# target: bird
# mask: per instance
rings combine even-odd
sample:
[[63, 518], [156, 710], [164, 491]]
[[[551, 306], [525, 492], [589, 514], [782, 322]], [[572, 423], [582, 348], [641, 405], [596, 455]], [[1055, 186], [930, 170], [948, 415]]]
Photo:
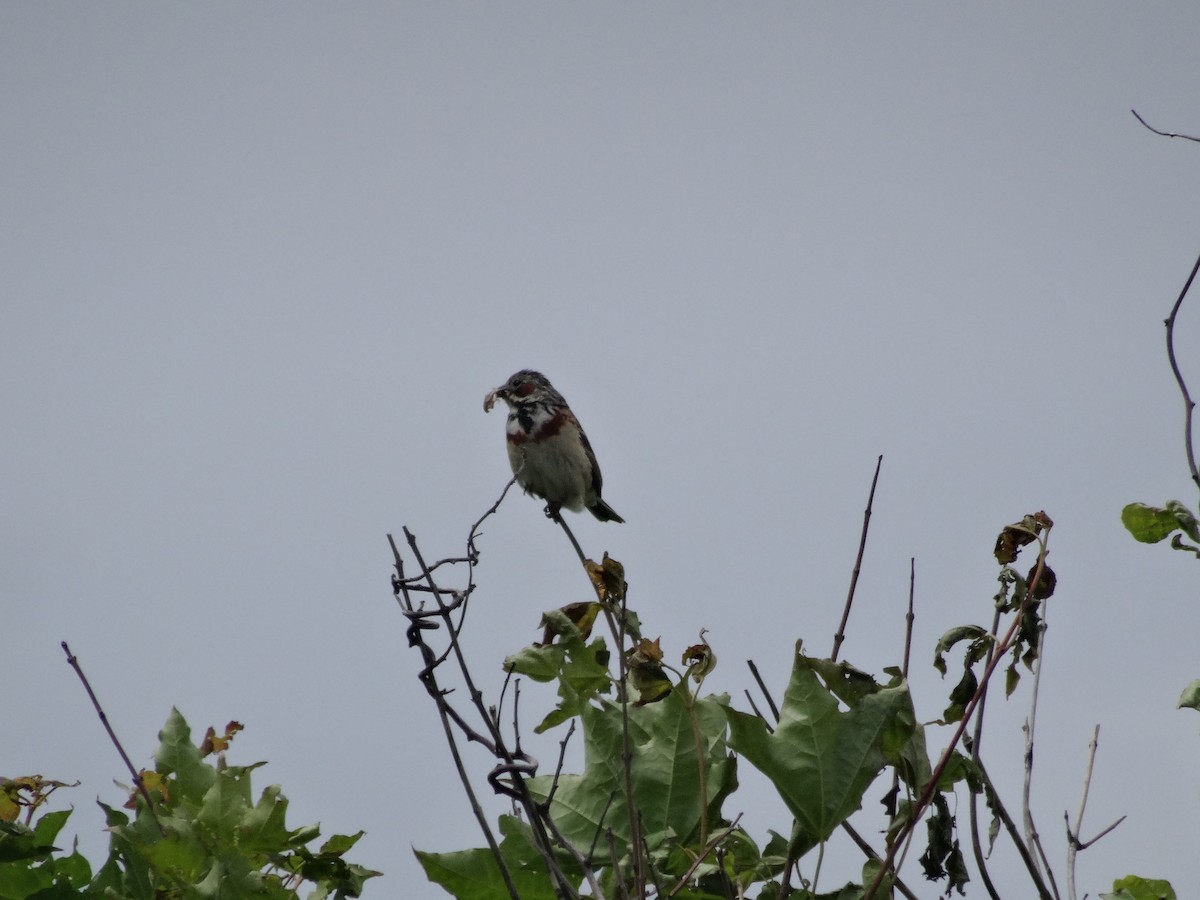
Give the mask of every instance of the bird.
[[528, 493], [547, 501], [546, 516], [557, 519], [561, 508], [579, 512], [586, 507], [598, 520], [624, 523], [624, 519], [601, 498], [602, 476], [591, 445], [578, 420], [564, 398], [541, 372], [525, 369], [515, 373], [501, 386], [489, 392], [484, 399], [484, 411], [489, 412], [499, 398], [509, 407], [506, 427], [506, 438], [509, 460], [518, 484]]

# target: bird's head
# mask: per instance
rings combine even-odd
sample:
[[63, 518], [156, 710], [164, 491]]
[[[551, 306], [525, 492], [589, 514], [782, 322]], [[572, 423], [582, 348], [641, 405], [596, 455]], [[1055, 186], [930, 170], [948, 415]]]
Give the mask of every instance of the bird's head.
[[511, 407], [549, 401], [563, 402], [561, 397], [545, 376], [536, 371], [525, 369], [513, 374], [504, 384], [488, 393], [484, 401], [484, 411], [490, 411], [497, 399], [503, 400]]

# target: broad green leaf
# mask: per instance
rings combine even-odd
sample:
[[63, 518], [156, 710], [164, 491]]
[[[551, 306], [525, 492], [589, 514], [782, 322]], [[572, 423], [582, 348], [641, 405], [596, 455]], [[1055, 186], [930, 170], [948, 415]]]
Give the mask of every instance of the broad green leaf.
[[[490, 849], [479, 849], [446, 853], [414, 851], [429, 880], [439, 885], [459, 900], [509, 900], [510, 894], [503, 881], [499, 865]], [[521, 900], [556, 900], [557, 896], [545, 862], [534, 846], [528, 826], [513, 816], [501, 816], [500, 831], [504, 836], [498, 847]], [[577, 884], [581, 877], [572, 860], [555, 857], [560, 866]]]
[[[1123, 508], [1121, 515], [1122, 523], [1137, 541], [1147, 543], [1156, 543], [1171, 535], [1176, 530], [1183, 530], [1189, 533], [1195, 530], [1195, 518], [1177, 501], [1169, 501], [1166, 508], [1153, 507], [1140, 503], [1130, 503]], [[1193, 539], [1200, 540], [1193, 534]]]
[[611, 678], [608, 670], [609, 652], [603, 639], [598, 638], [586, 645], [578, 629], [560, 609], [546, 613], [543, 620], [559, 625], [558, 642], [527, 647], [506, 658], [504, 666], [505, 671], [521, 674], [540, 682], [558, 681], [558, 694], [561, 702], [534, 729], [536, 733], [541, 733], [578, 715], [597, 694], [607, 692], [611, 686]]
[[219, 771], [213, 784], [205, 794], [198, 810], [196, 820], [214, 832], [223, 835], [231, 834], [242, 822], [250, 808], [249, 796], [250, 782], [249, 778], [240, 779], [233, 777], [226, 771]]
[[731, 746], [770, 779], [796, 820], [794, 843], [800, 856], [824, 840], [860, 806], [864, 792], [889, 760], [885, 748], [899, 748], [910, 738], [916, 720], [905, 684], [868, 690], [843, 713], [832, 691], [816, 677], [814, 661], [797, 652], [791, 678], [785, 694], [778, 727], [770, 734], [761, 718], [730, 709]]
[[339, 856], [343, 855], [355, 845], [366, 832], [360, 831], [352, 835], [335, 835], [329, 838], [321, 847], [320, 853], [323, 854]]
[[527, 676], [539, 682], [548, 682], [556, 678], [562, 668], [565, 658], [565, 650], [561, 644], [544, 644], [528, 646], [506, 658], [503, 665], [504, 671]]
[[34, 837], [37, 842], [44, 845], [51, 845], [71, 814], [71, 810], [64, 810], [44, 813], [34, 827]]
[[1177, 708], [1190, 708], [1200, 710], [1200, 678], [1191, 682], [1184, 690], [1180, 698]]
[[1155, 879], [1147, 879], [1131, 875], [1114, 881], [1112, 893], [1100, 894], [1101, 900], [1176, 900], [1176, 894], [1168, 881]]
[[173, 790], [177, 795], [175, 799], [198, 805], [216, 778], [216, 770], [202, 760], [199, 750], [191, 741], [190, 728], [178, 710], [173, 708], [163, 729], [160, 733], [160, 745], [155, 754], [158, 772], [165, 774], [174, 774], [176, 778]]
[[291, 837], [284, 822], [289, 801], [281, 795], [281, 788], [277, 785], [271, 785], [264, 790], [257, 804], [252, 808], [247, 810], [241, 822], [241, 834], [245, 847], [249, 850], [264, 852], [278, 852], [292, 845]]
[[0, 896], [6, 900], [22, 900], [51, 886], [53, 882], [53, 876], [48, 870], [33, 866], [23, 861], [0, 864]]
[[0, 821], [0, 864], [14, 861], [42, 859], [54, 849], [49, 843], [39, 841], [33, 830], [22, 823]]
[[[628, 709], [634, 801], [646, 835], [669, 834], [686, 843], [697, 833], [701, 823], [701, 763], [704, 768], [705, 806], [711, 830], [715, 830], [721, 802], [736, 784], [735, 762], [726, 743], [723, 698], [706, 698], [691, 702], [685, 688], [676, 688], [660, 703]], [[584, 773], [560, 776], [550, 812], [566, 836], [578, 846], [590, 846], [596, 834], [611, 828], [622, 851], [629, 837], [629, 817], [623, 778], [622, 714], [621, 705], [607, 701], [600, 706], [590, 704], [581, 712], [585, 756]], [[551, 776], [540, 776], [529, 783], [536, 796], [545, 797], [552, 784]], [[694, 703], [695, 729], [688, 702]], [[698, 756], [697, 732], [701, 743]]]

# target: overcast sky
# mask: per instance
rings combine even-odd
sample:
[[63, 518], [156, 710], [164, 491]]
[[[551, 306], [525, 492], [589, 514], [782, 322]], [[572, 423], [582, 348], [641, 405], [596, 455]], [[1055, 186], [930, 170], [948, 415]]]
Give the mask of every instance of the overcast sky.
[[[1091, 727], [1103, 724], [1085, 837], [1126, 813], [1128, 821], [1078, 861], [1080, 889], [1094, 896], [1127, 872], [1171, 879], [1180, 897], [1200, 896], [1200, 718], [1174, 708], [1183, 685], [1200, 675], [1196, 560], [1128, 538], [1118, 520], [1126, 501], [1197, 500], [1184, 463], [1181, 403], [1164, 356], [1162, 323], [1197, 253], [1199, 145], [1151, 135], [1128, 110], [1167, 130], [1200, 133], [1199, 5], [1122, 3], [890, 4], [12, 3], [0, 4], [0, 509], [6, 675], [0, 683], [0, 774], [80, 779], [72, 822], [96, 862], [106, 846], [96, 796], [114, 803], [122, 768], [58, 645], [71, 642], [136, 763], [146, 765], [172, 704], [196, 729], [242, 720], [233, 761], [268, 760], [255, 785], [283, 784], [293, 826], [320, 819], [325, 833], [368, 830], [352, 858], [387, 873], [367, 896], [434, 896], [410, 853], [482, 844], [447, 758], [390, 590], [386, 533], [410, 526], [429, 558], [460, 554], [468, 530], [509, 478], [501, 414], [483, 415], [482, 396], [522, 366], [545, 371], [582, 419], [605, 472], [605, 497], [629, 524], [575, 520], [585, 550], [622, 559], [646, 630], [676, 655], [705, 627], [721, 664], [705, 685], [742, 701], [751, 657], [781, 694], [795, 639], [827, 654], [843, 603], [875, 457], [884, 455], [870, 541], [843, 656], [873, 673], [899, 661], [910, 557], [918, 569], [913, 685], [920, 716], [935, 719], [950, 687], [928, 667], [935, 639], [951, 625], [990, 621], [996, 531], [1028, 512], [1047, 510], [1059, 590], [1050, 607], [1034, 787], [1039, 825], [1062, 882], [1064, 809], [1075, 809]], [[486, 527], [467, 640], [494, 700], [503, 657], [535, 639], [540, 611], [588, 596], [570, 549], [533, 500], [513, 493]], [[986, 763], [1017, 804], [1027, 689], [990, 707]], [[727, 808], [760, 839], [789, 820], [746, 765]], [[1180, 316], [1179, 358], [1200, 394], [1200, 296]], [[839, 846], [827, 855], [822, 889], [856, 877], [860, 858]], [[995, 866], [1016, 897], [1025, 885], [1006, 846]], [[531, 720], [554, 699], [530, 686], [523, 699]], [[874, 794], [859, 828], [879, 844]]]

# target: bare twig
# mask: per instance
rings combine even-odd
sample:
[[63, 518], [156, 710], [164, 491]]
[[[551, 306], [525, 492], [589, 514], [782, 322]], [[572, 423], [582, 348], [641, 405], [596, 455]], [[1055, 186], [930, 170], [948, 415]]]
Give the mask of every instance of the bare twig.
[[748, 689], [744, 689], [744, 693], [751, 708], [757, 717], [763, 721], [764, 726], [769, 734], [774, 733], [774, 727], [766, 719], [762, 712], [758, 707], [752, 695]]
[[167, 833], [157, 816], [152, 799], [141, 775], [134, 767], [110, 723], [76, 657], [72, 654], [66, 641], [62, 641], [61, 646], [65, 653], [69, 664], [74, 670], [79, 678], [113, 744], [127, 768], [133, 780], [134, 785], [146, 803], [147, 810], [162, 834], [166, 837]]
[[586, 568], [586, 557], [573, 533], [560, 513], [555, 512], [552, 519], [558, 523], [566, 534], [569, 539], [579, 558], [581, 564]]
[[984, 781], [991, 803], [1001, 823], [1009, 835], [1021, 858], [1041, 900], [1051, 900], [1052, 894], [1042, 877], [1032, 851], [1022, 839], [1018, 828], [1001, 799], [989, 774], [980, 760], [976, 760], [980, 774]]
[[775, 720], [777, 724], [780, 718], [780, 713], [778, 707], [772, 697], [754, 661], [752, 660], [747, 660], [747, 664], [750, 669], [755, 680], [761, 690]]
[[548, 791], [546, 799], [543, 806], [548, 809], [557, 790], [563, 767], [568, 744], [576, 729], [576, 721], [572, 719], [565, 735], [560, 742], [560, 752], [553, 776], [550, 790]]
[[[513, 483], [511, 479], [496, 502], [473, 526], [467, 540], [468, 587], [459, 591], [442, 588], [433, 577], [434, 566], [427, 565], [411, 531], [403, 529], [409, 548], [420, 569], [420, 575], [407, 578], [399, 549], [391, 535], [387, 536], [397, 565], [392, 585], [408, 622], [409, 644], [419, 649], [425, 664], [418, 677], [434, 701], [472, 807], [505, 880], [509, 895], [516, 898], [516, 890], [485, 816], [470, 785], [460, 759], [452, 722], [468, 740], [481, 743], [499, 760], [487, 779], [496, 792], [514, 798], [525, 812], [534, 843], [548, 868], [555, 894], [562, 899], [579, 896], [556, 860], [552, 844], [558, 844], [580, 861], [579, 853], [564, 837], [530, 791], [526, 779], [536, 771], [538, 761], [524, 752], [508, 750], [500, 727], [497, 709], [484, 706], [482, 692], [476, 687], [458, 639], [465, 617], [465, 604], [474, 587], [473, 572], [479, 556], [475, 541], [482, 521], [495, 512]], [[448, 702], [449, 691], [440, 688], [435, 670], [453, 654], [471, 702], [486, 730], [486, 735], [474, 729]], [[424, 633], [440, 628], [437, 619], [446, 627], [449, 647], [439, 655], [426, 642]], [[420, 590], [434, 598], [435, 608], [416, 607], [410, 593]], [[589, 868], [583, 870], [594, 895], [602, 896], [601, 888]]]
[[905, 619], [906, 625], [902, 672], [906, 679], [909, 672], [910, 657], [914, 622], [915, 621], [914, 606], [915, 582], [915, 557], [911, 557], [910, 562], [910, 580], [907, 613]]
[[864, 518], [857, 555], [852, 573], [849, 589], [841, 620], [834, 641], [830, 659], [836, 661], [845, 636], [845, 631], [852, 605], [857, 582], [861, 569], [872, 511], [873, 501], [883, 458], [881, 454], [877, 460], [877, 464], [872, 481], [867, 504], [864, 513]]
[[638, 831], [642, 838], [642, 854], [646, 861], [646, 865], [649, 873], [649, 879], [654, 887], [654, 897], [659, 898], [664, 896], [664, 892], [659, 873], [654, 864], [652, 854], [649, 845], [645, 840], [646, 828], [640, 809], [638, 813], [639, 825]]
[[[426, 665], [418, 677], [435, 704], [455, 766], [473, 814], [497, 863], [507, 891], [512, 900], [519, 900], [519, 894], [498, 843], [472, 785], [460, 752], [454, 732], [450, 724], [452, 711], [444, 693], [439, 687], [435, 671], [439, 663], [433, 650], [424, 640], [422, 632], [437, 626], [423, 620], [411, 619], [408, 634], [409, 644], [418, 648]], [[397, 575], [393, 582], [398, 599], [403, 595], [402, 606], [407, 612], [413, 612], [413, 605], [407, 591], [403, 560], [392, 534], [388, 534], [387, 538], [392, 549]], [[469, 734], [469, 727], [458, 717], [457, 725]]]
[[1184, 134], [1165, 132], [1153, 127], [1135, 110], [1131, 109], [1131, 112], [1143, 126], [1152, 132], [1158, 135], [1171, 138], [1180, 138], [1191, 141], [1200, 142], [1200, 137], [1195, 137]]
[[1040, 683], [1045, 650], [1046, 614], [1049, 603], [1048, 599], [1042, 602], [1042, 614], [1038, 622], [1039, 640], [1032, 687], [1030, 713], [1025, 725], [1026, 742], [1024, 757], [1024, 776], [1022, 798], [1022, 815], [1026, 839], [1030, 846], [1035, 848], [1056, 900], [1060, 897], [1052, 870], [1041, 842], [1039, 833], [1034, 822], [1030, 802], [1034, 755], [1034, 740]]
[[1200, 257], [1198, 257], [1168, 317], [1165, 321], [1168, 359], [1185, 404], [1185, 447], [1188, 466], [1193, 482], [1200, 488], [1200, 472], [1197, 468], [1193, 444], [1193, 415], [1196, 404], [1191, 397], [1177, 361], [1174, 346], [1174, 330], [1178, 312], [1200, 268]]
[[891, 870], [900, 847], [907, 845], [907, 840], [931, 802], [939, 781], [976, 710], [982, 693], [990, 680], [1000, 659], [1007, 653], [1015, 639], [1029, 603], [1036, 594], [1045, 569], [1046, 543], [1049, 530], [1048, 526], [1039, 539], [1040, 549], [1037, 563], [1028, 582], [1025, 600], [985, 669], [974, 695], [968, 703], [953, 735], [934, 768], [930, 778], [913, 807], [910, 816], [889, 845], [887, 854], [877, 874], [864, 894], [863, 900], [873, 900], [880, 886]]
[[[902, 674], [907, 679], [909, 671], [913, 626], [915, 620], [914, 607], [915, 585], [915, 558], [910, 558], [910, 579], [906, 620], [906, 626], [902, 668]], [[898, 795], [900, 784], [900, 773], [898, 768], [893, 768], [892, 795]], [[902, 852], [900, 863], [895, 868], [900, 868], [909, 849], [907, 845]], [[907, 797], [911, 803], [911, 786], [905, 785]], [[910, 844], [915, 832], [910, 832]], [[900, 881], [897, 875], [897, 886]]]
[[673, 897], [686, 887], [688, 882], [697, 868], [701, 865], [705, 858], [717, 848], [720, 843], [733, 833], [741, 819], [742, 813], [738, 815], [728, 827], [713, 835], [701, 852], [697, 854], [688, 869], [666, 896]]
[[[969, 821], [971, 830], [972, 848], [981, 879], [992, 900], [1001, 900], [992, 881], [986, 865], [986, 856], [983, 851], [978, 826], [978, 795], [971, 791], [969, 798]], [[981, 695], [975, 718], [974, 728], [970, 748], [973, 761], [982, 769], [982, 762], [980, 757], [982, 733], [987, 696], [986, 688]], [[986, 658], [986, 664], [990, 664], [994, 653], [1001, 615], [1000, 607], [996, 607], [989, 634], [994, 638], [989, 645]], [[1021, 849], [1025, 849], [1022, 843]]]
[[[877, 852], [850, 824], [848, 820], [842, 823], [843, 830], [869, 859], [878, 861], [882, 859]], [[918, 900], [917, 896], [898, 876], [893, 883], [893, 887], [909, 900]]]
[[1126, 816], [1122, 816], [1105, 828], [1089, 841], [1082, 841], [1079, 836], [1089, 793], [1100, 728], [1100, 724], [1096, 724], [1089, 746], [1080, 802], [1074, 827], [1071, 826], [1068, 813], [1064, 812], [1068, 842], [1067, 863], [1068, 900], [1076, 900], [1075, 877], [1075, 863], [1077, 852], [1086, 849], [1097, 842], [1117, 827], [1125, 820]]
[[[576, 552], [584, 572], [597, 596], [615, 645], [620, 690], [619, 694], [622, 716], [622, 768], [630, 835], [630, 850], [635, 888], [639, 895], [644, 894], [647, 876], [646, 855], [643, 850], [644, 842], [641, 834], [639, 817], [634, 800], [632, 773], [633, 752], [629, 726], [628, 696], [625, 689], [628, 676], [628, 671], [625, 647], [627, 612], [625, 594], [621, 593], [620, 606], [615, 615], [609, 598], [605, 597], [588, 570], [588, 560], [576, 538], [559, 511], [547, 506], [547, 515], [562, 528]], [[617, 867], [617, 859], [614, 855], [612, 862], [615, 871]]]
[[[615, 835], [611, 828], [606, 829], [606, 834], [610, 858], [613, 862], [614, 871], [617, 871], [616, 860], [618, 859]], [[638, 894], [636, 898], [631, 898], [628, 891], [628, 888], [623, 878], [618, 877], [615, 879], [618, 895], [621, 900], [642, 900], [642, 894]]]

